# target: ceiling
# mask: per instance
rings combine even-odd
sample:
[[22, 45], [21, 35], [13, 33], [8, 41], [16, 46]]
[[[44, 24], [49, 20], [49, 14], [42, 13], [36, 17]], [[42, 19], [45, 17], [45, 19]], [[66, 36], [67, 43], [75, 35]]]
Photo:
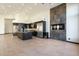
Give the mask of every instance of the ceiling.
[[31, 15], [43, 10], [49, 9], [54, 7], [62, 3], [0, 3], [0, 14], [11, 14], [16, 15], [14, 14], [18, 13], [16, 14], [21, 13], [28, 15]]

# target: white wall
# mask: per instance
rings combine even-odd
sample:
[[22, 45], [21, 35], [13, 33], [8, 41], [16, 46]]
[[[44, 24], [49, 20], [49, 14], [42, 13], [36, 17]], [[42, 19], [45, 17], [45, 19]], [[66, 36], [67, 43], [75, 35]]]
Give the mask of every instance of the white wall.
[[[66, 14], [67, 18], [66, 20], [67, 26], [66, 24], [67, 28], [66, 26], [67, 34], [66, 32], [67, 39], [68, 41], [75, 42], [79, 43], [79, 4], [75, 3], [77, 4], [71, 3], [69, 4], [67, 4], [67, 16]], [[70, 37], [70, 41], [69, 39]]]
[[12, 22], [23, 23], [28, 23], [30, 19], [29, 18], [26, 14], [20, 13], [19, 14], [15, 14], [14, 16], [15, 20]]
[[0, 34], [4, 34], [4, 21], [1, 15], [0, 16]]
[[10, 19], [4, 19], [5, 25], [5, 33], [13, 33], [13, 25], [12, 21], [14, 20]]

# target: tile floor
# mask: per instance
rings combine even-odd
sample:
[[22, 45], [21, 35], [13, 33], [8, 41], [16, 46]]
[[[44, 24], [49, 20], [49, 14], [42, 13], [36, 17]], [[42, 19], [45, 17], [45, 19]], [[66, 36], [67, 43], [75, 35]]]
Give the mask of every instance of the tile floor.
[[46, 39], [33, 37], [33, 39], [27, 40], [22, 40], [20, 39], [16, 36], [13, 37], [12, 34], [7, 34], [5, 35], [0, 35], [0, 55], [3, 56], [77, 56], [75, 55], [79, 56], [79, 44], [75, 44], [67, 42], [57, 40], [51, 39]]

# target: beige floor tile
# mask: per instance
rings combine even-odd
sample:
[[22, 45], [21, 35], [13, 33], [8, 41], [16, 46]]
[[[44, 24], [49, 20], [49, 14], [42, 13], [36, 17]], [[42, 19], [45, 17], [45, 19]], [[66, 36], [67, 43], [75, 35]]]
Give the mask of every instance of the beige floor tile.
[[79, 44], [75, 44], [67, 42], [57, 40], [51, 39], [45, 39], [41, 38], [33, 37], [33, 39], [27, 40], [22, 40], [20, 39], [16, 36], [12, 36], [12, 34], [9, 34], [5, 35], [0, 35], [0, 55], [5, 56], [77, 56], [75, 55], [79, 56]]

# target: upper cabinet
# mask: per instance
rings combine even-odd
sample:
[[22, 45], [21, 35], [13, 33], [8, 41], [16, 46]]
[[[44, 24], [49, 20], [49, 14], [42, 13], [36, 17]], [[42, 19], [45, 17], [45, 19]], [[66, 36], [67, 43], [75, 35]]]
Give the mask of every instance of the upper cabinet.
[[66, 17], [66, 4], [62, 4], [58, 6], [51, 9], [50, 10], [50, 23], [53, 24], [65, 23]]

